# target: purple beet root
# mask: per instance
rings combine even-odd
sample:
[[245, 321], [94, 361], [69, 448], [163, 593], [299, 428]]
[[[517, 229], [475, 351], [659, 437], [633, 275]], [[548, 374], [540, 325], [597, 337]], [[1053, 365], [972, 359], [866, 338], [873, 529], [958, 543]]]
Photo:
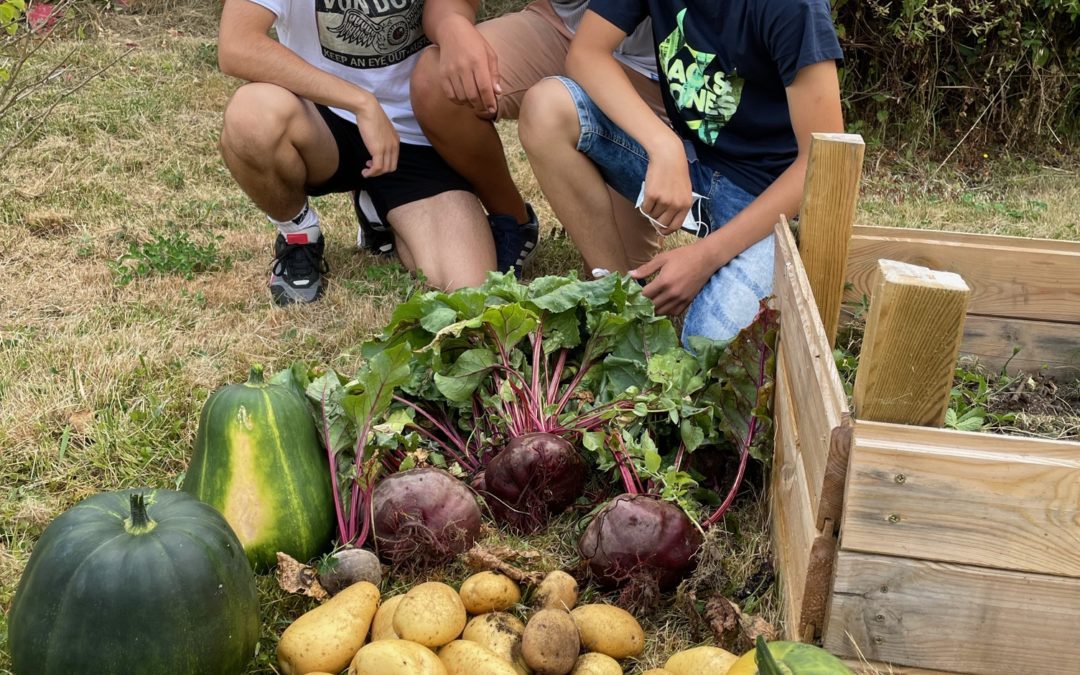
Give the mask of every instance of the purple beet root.
[[533, 433], [513, 438], [487, 465], [485, 477], [488, 504], [496, 520], [524, 533], [533, 532], [548, 521], [549, 517], [563, 511], [581, 495], [587, 476], [587, 465], [572, 444], [562, 438], [548, 433]]
[[421, 468], [394, 474], [381, 480], [374, 489], [372, 506], [375, 540], [380, 556], [389, 563], [423, 566], [441, 563], [468, 549], [479, 535], [481, 524], [481, 513], [474, 494], [465, 484], [441, 469]]
[[578, 542], [579, 553], [588, 563], [591, 572], [600, 582], [613, 587], [632, 579], [651, 579], [662, 589], [670, 589], [694, 568], [694, 556], [703, 541], [701, 533], [683, 511], [674, 504], [643, 495], [624, 494], [615, 498], [596, 514], [585, 530]]

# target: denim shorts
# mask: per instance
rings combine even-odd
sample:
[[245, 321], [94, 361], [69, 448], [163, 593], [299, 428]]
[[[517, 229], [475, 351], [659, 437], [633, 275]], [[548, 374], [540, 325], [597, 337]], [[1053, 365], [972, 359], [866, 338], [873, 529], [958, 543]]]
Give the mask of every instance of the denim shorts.
[[[741, 253], [715, 272], [690, 305], [685, 318], [682, 337], [685, 345], [691, 335], [699, 335], [719, 340], [731, 338], [752, 322], [758, 311], [761, 300], [772, 293], [773, 282], [774, 236], [770, 234]], [[594, 162], [608, 185], [634, 203], [638, 196], [648, 168], [648, 156], [642, 145], [611, 121], [576, 82], [566, 77], [556, 77], [568, 89], [576, 106], [581, 131], [576, 148]], [[717, 231], [756, 198], [698, 160], [691, 144], [686, 143], [690, 177], [693, 191], [706, 197], [702, 217], [710, 232]]]

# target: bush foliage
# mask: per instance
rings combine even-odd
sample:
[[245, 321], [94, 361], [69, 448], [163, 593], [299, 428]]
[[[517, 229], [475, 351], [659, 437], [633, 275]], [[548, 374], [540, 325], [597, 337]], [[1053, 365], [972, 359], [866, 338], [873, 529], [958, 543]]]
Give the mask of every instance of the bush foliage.
[[[949, 149], [964, 144], [974, 148], [1010, 146], [1067, 151], [1080, 145], [1080, 0], [831, 0], [846, 59], [841, 78], [850, 130], [896, 145]], [[16, 88], [14, 80], [30, 41], [23, 12], [31, 4], [23, 0], [0, 0], [0, 77], [0, 107]], [[98, 11], [110, 7], [138, 13], [161, 13], [182, 5], [203, 6], [204, 0], [51, 0], [54, 6]], [[481, 0], [478, 16], [489, 18], [522, 8], [529, 0]]]
[[902, 138], [919, 146], [952, 145], [963, 142], [976, 145], [1034, 143], [1066, 149], [1080, 141], [1080, 0], [833, 0], [834, 15], [846, 56], [842, 84], [849, 122], [856, 130], [878, 136], [887, 141]]

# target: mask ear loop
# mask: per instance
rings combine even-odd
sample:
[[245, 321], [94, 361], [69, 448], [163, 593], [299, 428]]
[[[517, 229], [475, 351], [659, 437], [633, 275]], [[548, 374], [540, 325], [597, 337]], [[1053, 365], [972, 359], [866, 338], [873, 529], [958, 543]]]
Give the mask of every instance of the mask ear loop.
[[[680, 228], [700, 238], [709, 234], [708, 222], [703, 218], [703, 201], [709, 198], [692, 191], [692, 203]], [[663, 232], [663, 225], [656, 220], [643, 210], [642, 205], [644, 197], [645, 186], [643, 181], [635, 206], [637, 210], [647, 219], [661, 236], [666, 236]]]
[[689, 227], [689, 222], [684, 222], [683, 229], [694, 234], [697, 238], [702, 238], [706, 236], [710, 233], [708, 223], [703, 215], [705, 206], [704, 203], [709, 198], [706, 196], [698, 195], [694, 193], [694, 200], [688, 213], [688, 220], [692, 217], [693, 228]]

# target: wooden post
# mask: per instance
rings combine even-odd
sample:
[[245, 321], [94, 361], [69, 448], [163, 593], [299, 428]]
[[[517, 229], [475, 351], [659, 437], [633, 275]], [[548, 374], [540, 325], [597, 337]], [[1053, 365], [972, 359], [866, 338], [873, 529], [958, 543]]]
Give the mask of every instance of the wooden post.
[[927, 426], [939, 426], [943, 424], [955, 371], [970, 289], [959, 275], [888, 260], [880, 260], [873, 285], [870, 306], [853, 394], [854, 413], [857, 419]]
[[827, 336], [830, 347], [834, 345], [838, 327], [841, 301], [843, 295], [849, 245], [858, 197], [865, 146], [861, 135], [814, 133], [812, 139], [799, 222], [799, 250]]

